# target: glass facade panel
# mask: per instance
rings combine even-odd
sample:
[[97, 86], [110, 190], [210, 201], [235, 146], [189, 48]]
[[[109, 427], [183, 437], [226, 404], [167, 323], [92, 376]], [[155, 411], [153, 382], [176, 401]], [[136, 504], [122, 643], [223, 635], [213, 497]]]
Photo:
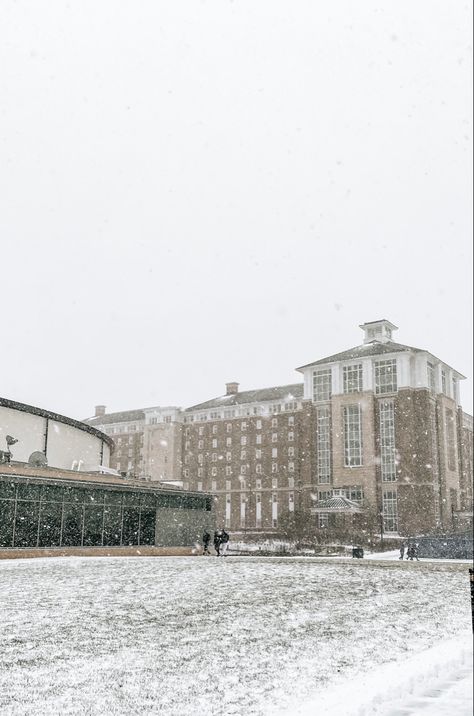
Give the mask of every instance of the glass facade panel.
[[103, 521], [104, 517], [104, 508], [99, 505], [89, 506], [91, 505], [85, 505], [84, 510], [84, 529], [83, 546], [101, 546], [102, 544]]
[[15, 502], [12, 500], [0, 500], [0, 547], [13, 547], [13, 531], [15, 508]]
[[66, 487], [64, 490], [64, 501], [70, 503], [84, 503], [84, 490], [76, 488], [72, 488]]
[[41, 492], [41, 500], [47, 502], [63, 502], [64, 488], [57, 486], [43, 486]]
[[122, 521], [122, 511], [120, 506], [114, 505], [112, 506], [106, 506], [104, 512], [104, 521], [103, 544], [109, 546], [119, 546], [121, 543]]
[[17, 500], [28, 500], [39, 501], [40, 497], [40, 492], [41, 488], [40, 485], [30, 484], [27, 483], [23, 484], [18, 484], [17, 491]]
[[63, 523], [62, 546], [82, 546], [83, 522], [83, 514], [84, 508], [82, 504], [72, 503], [64, 503]]
[[123, 521], [122, 544], [125, 545], [138, 545], [139, 523], [139, 509], [132, 506], [123, 507]]
[[11, 482], [4, 481], [0, 481], [0, 499], [15, 499], [16, 495], [16, 484]]
[[39, 531], [39, 540], [38, 547], [60, 546], [61, 538], [62, 502], [42, 502], [40, 504]]
[[38, 538], [39, 502], [23, 501], [17, 501], [17, 507], [15, 524], [14, 547], [36, 547]]
[[153, 545], [155, 542], [155, 534], [156, 512], [155, 510], [145, 510], [147, 509], [141, 511], [140, 520], [140, 536], [139, 543], [143, 545]]
[[83, 493], [84, 499], [84, 503], [90, 505], [97, 504], [101, 504], [104, 502], [105, 492], [101, 490], [84, 490]]
[[155, 506], [155, 496], [152, 494], [143, 494], [142, 493], [140, 502], [141, 508], [154, 508]]
[[122, 493], [117, 491], [110, 490], [105, 492], [104, 498], [107, 505], [121, 505], [122, 501]]

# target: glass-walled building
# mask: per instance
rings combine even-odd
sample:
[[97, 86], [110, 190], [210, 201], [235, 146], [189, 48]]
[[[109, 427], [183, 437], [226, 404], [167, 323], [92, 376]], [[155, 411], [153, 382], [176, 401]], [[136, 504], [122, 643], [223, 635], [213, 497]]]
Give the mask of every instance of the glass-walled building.
[[16, 471], [13, 466], [0, 475], [0, 548], [101, 547], [146, 546], [188, 546], [200, 541], [204, 528], [213, 529], [212, 500], [210, 496], [136, 483], [109, 476], [87, 475], [83, 473], [26, 468]]

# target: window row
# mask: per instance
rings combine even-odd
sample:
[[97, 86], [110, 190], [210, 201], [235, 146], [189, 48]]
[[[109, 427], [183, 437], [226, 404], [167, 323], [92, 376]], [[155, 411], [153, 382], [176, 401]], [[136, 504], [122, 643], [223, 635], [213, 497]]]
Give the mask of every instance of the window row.
[[[374, 361], [374, 385], [376, 394], [383, 394], [396, 392], [398, 388], [397, 379], [397, 364], [396, 359]], [[332, 372], [330, 368], [313, 370], [313, 400], [317, 402], [330, 400], [332, 395]], [[353, 363], [355, 364], [343, 366], [343, 394], [349, 394], [363, 391], [363, 367], [362, 363]]]
[[[240, 475], [245, 475], [252, 474], [253, 471], [249, 465], [241, 465], [239, 471]], [[295, 473], [295, 462], [289, 461], [286, 467], [287, 473]], [[271, 463], [271, 473], [273, 474], [278, 473], [282, 466], [279, 466], [278, 463]], [[261, 464], [256, 464], [254, 471], [257, 474], [264, 474], [263, 467]], [[210, 475], [214, 477], [219, 475], [218, 467], [213, 466], [210, 470]], [[231, 466], [225, 466], [225, 475], [230, 477], [233, 473], [233, 470]], [[199, 467], [197, 471], [197, 477], [200, 478], [205, 476], [204, 468]], [[189, 468], [183, 468], [183, 478], [189, 478], [191, 474]], [[285, 470], [285, 465], [282, 469]]]
[[240, 417], [247, 417], [264, 416], [278, 414], [285, 412], [293, 412], [301, 409], [301, 402], [297, 400], [290, 400], [288, 401], [258, 406], [243, 406], [239, 408], [230, 408], [220, 411], [212, 411], [208, 413], [198, 413], [185, 415], [183, 419], [184, 423], [204, 422], [216, 420], [221, 420], [232, 419]]

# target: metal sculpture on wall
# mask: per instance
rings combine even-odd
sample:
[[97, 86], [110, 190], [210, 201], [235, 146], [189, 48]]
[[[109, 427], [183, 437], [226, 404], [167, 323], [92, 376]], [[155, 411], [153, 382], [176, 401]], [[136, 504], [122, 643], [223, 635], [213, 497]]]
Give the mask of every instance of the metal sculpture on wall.
[[11, 445], [13, 445], [19, 441], [8, 434], [5, 439], [7, 444], [7, 450], [5, 451], [0, 450], [0, 464], [10, 464], [11, 462], [12, 454], [10, 449]]

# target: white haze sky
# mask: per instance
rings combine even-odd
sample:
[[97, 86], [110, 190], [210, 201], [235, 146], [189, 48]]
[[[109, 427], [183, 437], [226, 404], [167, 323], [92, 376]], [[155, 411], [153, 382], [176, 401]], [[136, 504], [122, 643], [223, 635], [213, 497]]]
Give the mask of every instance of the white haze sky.
[[427, 349], [469, 377], [462, 387], [462, 405], [472, 411], [471, 180], [471, 2], [455, 0], [338, 0], [204, 0], [2, 0], [0, 11], [0, 218], [1, 396], [82, 418], [91, 415], [95, 404], [104, 403], [110, 411], [157, 405], [187, 406], [223, 394], [225, 381], [238, 380], [242, 390], [300, 381], [293, 368], [363, 342], [359, 323], [386, 317], [400, 327], [394, 340]]

